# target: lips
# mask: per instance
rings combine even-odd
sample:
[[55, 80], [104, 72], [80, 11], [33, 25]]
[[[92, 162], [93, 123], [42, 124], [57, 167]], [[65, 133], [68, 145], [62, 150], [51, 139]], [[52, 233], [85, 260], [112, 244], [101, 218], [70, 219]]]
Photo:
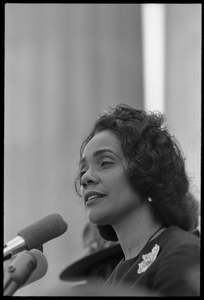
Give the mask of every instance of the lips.
[[86, 203], [91, 200], [93, 199], [97, 199], [101, 197], [103, 197], [106, 195], [99, 192], [93, 191], [90, 192], [86, 193], [85, 197], [85, 201]]

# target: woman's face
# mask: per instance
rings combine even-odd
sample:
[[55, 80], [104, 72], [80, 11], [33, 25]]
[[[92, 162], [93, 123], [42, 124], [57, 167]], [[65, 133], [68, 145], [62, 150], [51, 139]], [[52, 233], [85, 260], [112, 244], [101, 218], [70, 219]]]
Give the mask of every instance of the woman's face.
[[128, 217], [142, 203], [140, 195], [133, 189], [124, 172], [126, 161], [123, 154], [120, 142], [117, 138], [111, 131], [106, 130], [98, 133], [89, 141], [84, 150], [80, 165], [81, 177], [81, 193], [85, 203], [89, 220], [93, 223], [103, 225], [108, 224], [113, 225]]

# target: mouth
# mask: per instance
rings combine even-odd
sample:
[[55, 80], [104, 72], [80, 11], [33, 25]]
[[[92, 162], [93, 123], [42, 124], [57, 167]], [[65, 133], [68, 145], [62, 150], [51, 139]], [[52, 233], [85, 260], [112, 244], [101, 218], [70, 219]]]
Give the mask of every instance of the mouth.
[[101, 198], [105, 196], [106, 195], [98, 192], [91, 191], [93, 192], [88, 192], [85, 196], [85, 200], [86, 204], [90, 201], [95, 200]]

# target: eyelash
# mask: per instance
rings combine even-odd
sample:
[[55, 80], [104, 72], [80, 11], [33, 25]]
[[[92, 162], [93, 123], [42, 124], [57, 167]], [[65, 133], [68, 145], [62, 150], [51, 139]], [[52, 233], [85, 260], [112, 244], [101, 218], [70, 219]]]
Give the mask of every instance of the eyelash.
[[81, 171], [79, 175], [80, 178], [84, 177], [83, 176], [86, 172], [87, 171]]
[[101, 164], [101, 166], [104, 166], [105, 163], [105, 165], [108, 164], [112, 164], [112, 162], [108, 161], [103, 161]]
[[[103, 161], [100, 166], [102, 167], [106, 165], [107, 164], [114, 164], [112, 162], [108, 161]], [[81, 171], [79, 175], [80, 178], [84, 177], [82, 176], [88, 171]]]

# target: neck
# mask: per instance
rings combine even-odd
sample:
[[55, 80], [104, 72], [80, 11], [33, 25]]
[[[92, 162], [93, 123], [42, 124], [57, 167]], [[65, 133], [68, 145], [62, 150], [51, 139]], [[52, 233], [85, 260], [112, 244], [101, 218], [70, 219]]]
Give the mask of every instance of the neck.
[[121, 222], [113, 225], [118, 237], [121, 246], [125, 256], [125, 260], [130, 259], [137, 256], [149, 240], [154, 239], [154, 235], [162, 226], [161, 221], [157, 219], [153, 216], [151, 211], [145, 210], [144, 211], [136, 212]]

